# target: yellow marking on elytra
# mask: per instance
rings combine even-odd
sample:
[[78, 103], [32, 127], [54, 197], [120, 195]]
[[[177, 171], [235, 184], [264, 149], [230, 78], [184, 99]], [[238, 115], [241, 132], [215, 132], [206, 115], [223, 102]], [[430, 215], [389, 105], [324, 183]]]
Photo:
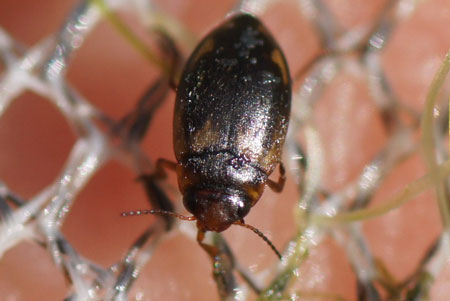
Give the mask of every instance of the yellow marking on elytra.
[[247, 195], [250, 199], [252, 203], [252, 207], [253, 206], [257, 203], [264, 191], [265, 185], [267, 184], [263, 183], [256, 184], [247, 183], [242, 185], [244, 186], [242, 187]]
[[280, 68], [282, 73], [283, 83], [284, 85], [288, 85], [289, 83], [289, 76], [287, 73], [286, 64], [281, 53], [279, 49], [274, 49], [272, 52], [271, 57], [272, 61], [277, 64]]
[[211, 120], [207, 120], [203, 128], [200, 129], [195, 131], [192, 138], [192, 146], [196, 152], [201, 151], [205, 148], [209, 147], [212, 143], [217, 143], [220, 138], [220, 133], [212, 129], [212, 124]]
[[212, 51], [214, 48], [214, 39], [212, 38], [208, 38], [208, 39], [204, 41], [201, 45], [196, 51], [195, 55], [191, 60], [192, 64], [193, 63], [197, 62], [199, 58], [200, 58], [207, 53]]

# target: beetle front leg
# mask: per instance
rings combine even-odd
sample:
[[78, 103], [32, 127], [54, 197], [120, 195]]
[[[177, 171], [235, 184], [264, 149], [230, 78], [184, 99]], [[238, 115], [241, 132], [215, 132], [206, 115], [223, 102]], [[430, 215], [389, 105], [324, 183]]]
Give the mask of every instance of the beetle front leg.
[[274, 192], [280, 192], [283, 190], [286, 179], [285, 172], [284, 164], [280, 163], [280, 173], [279, 177], [278, 182], [274, 182], [273, 180], [268, 179], [267, 184]]
[[202, 248], [207, 252], [213, 261], [215, 261], [215, 259], [219, 254], [220, 253], [218, 248], [214, 246], [203, 243], [203, 239], [204, 241], [206, 231], [203, 230], [199, 228], [198, 230], [197, 237], [197, 241]]

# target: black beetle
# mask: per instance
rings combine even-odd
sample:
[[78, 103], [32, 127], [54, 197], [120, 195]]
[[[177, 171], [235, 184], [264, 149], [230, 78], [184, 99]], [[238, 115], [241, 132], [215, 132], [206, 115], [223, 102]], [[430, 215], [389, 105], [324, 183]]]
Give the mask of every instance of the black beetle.
[[[163, 167], [171, 169], [177, 172], [179, 188], [184, 197], [183, 201], [186, 208], [193, 216], [187, 217], [161, 210], [145, 210], [122, 213], [126, 215], [157, 213], [168, 214], [180, 218], [197, 221], [198, 233], [197, 239], [204, 249], [214, 256], [215, 249], [202, 243], [206, 231], [220, 232], [235, 224], [250, 228], [263, 238], [272, 247], [280, 258], [279, 253], [263, 234], [251, 226], [245, 224], [243, 219], [257, 202], [262, 194], [266, 184], [275, 191], [281, 191], [285, 183], [284, 169], [281, 164], [280, 160], [289, 120], [291, 97], [291, 79], [285, 58], [280, 48], [269, 32], [258, 19], [248, 14], [238, 14], [233, 16], [203, 39], [191, 55], [184, 68], [177, 90], [173, 126], [173, 142], [177, 163], [162, 159], [158, 160], [156, 175], [165, 176]], [[280, 178], [276, 183], [268, 178], [275, 168], [280, 163]]]

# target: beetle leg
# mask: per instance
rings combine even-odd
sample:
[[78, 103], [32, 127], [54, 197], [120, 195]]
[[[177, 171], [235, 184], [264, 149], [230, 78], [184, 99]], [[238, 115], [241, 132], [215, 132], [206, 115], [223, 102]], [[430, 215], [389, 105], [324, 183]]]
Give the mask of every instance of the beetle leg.
[[206, 231], [199, 229], [197, 235], [197, 240], [199, 244], [209, 255], [214, 262], [215, 259], [219, 254], [220, 253], [218, 248], [214, 246], [203, 243], [203, 239], [204, 241]]
[[282, 163], [280, 163], [280, 173], [279, 177], [278, 182], [274, 182], [273, 180], [268, 179], [267, 184], [272, 190], [276, 192], [280, 192], [283, 190], [286, 179], [285, 173], [285, 169]]

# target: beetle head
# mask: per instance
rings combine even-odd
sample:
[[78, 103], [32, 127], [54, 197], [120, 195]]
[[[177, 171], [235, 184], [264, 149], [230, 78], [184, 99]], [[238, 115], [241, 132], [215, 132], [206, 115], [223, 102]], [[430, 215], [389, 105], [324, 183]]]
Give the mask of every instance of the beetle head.
[[188, 211], [192, 213], [197, 218], [198, 227], [205, 231], [221, 232], [225, 230], [234, 223], [242, 220], [248, 213], [251, 207], [251, 201], [243, 195], [237, 193], [233, 194], [218, 192], [207, 190], [193, 190], [184, 194], [184, 204]]
[[[147, 209], [124, 212], [120, 215], [125, 216], [137, 216], [145, 214], [159, 214], [169, 216], [183, 220], [192, 221], [197, 221], [197, 226], [199, 229], [199, 233], [203, 233], [207, 231], [221, 232], [225, 230], [233, 224], [250, 229], [264, 240], [278, 256], [281, 261], [281, 255], [269, 239], [260, 231], [254, 227], [244, 223], [243, 219], [247, 214], [251, 207], [251, 203], [246, 197], [239, 194], [228, 194], [202, 190], [184, 194], [184, 201], [185, 207], [195, 216], [185, 216], [169, 211], [154, 209]], [[202, 238], [198, 241], [201, 243]]]

